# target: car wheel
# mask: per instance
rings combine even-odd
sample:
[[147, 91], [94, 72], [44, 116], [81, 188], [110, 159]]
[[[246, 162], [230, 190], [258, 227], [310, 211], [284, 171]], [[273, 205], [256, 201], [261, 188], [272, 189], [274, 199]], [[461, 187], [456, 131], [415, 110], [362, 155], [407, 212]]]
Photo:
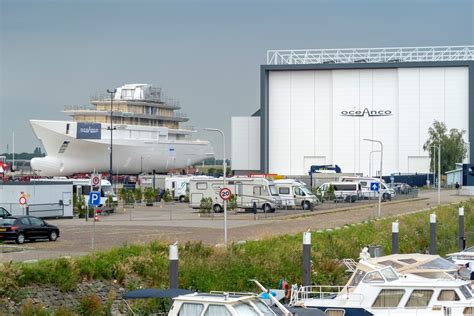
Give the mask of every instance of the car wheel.
[[19, 244], [23, 244], [25, 241], [25, 237], [23, 233], [19, 233], [16, 239], [15, 240], [16, 243]]
[[309, 201], [304, 201], [302, 204], [302, 209], [305, 210], [309, 210], [311, 209], [311, 205]]
[[268, 204], [264, 204], [262, 207], [263, 212], [266, 213], [270, 213], [271, 211], [272, 210], [270, 205]]
[[57, 232], [55, 231], [51, 231], [49, 235], [49, 240], [52, 241], [56, 241], [58, 237], [57, 234]]
[[223, 211], [222, 207], [218, 204], [215, 204], [213, 208], [213, 210], [215, 213], [219, 213]]
[[185, 197], [183, 196], [182, 195], [179, 199], [180, 202], [183, 203], [185, 202]]

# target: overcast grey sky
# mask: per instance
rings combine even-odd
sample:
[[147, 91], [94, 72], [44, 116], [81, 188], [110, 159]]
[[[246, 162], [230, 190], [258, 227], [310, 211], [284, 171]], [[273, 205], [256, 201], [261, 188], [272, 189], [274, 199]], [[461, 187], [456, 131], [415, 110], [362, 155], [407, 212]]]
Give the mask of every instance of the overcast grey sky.
[[[222, 128], [227, 136], [227, 155], [230, 155], [230, 116], [250, 115], [259, 108], [259, 66], [265, 62], [266, 49], [384, 47], [413, 46], [474, 45], [474, 0], [420, 1], [348, 1], [136, 1], [80, 1], [0, 0], [0, 46], [1, 75], [0, 85], [0, 152], [4, 152], [14, 130], [16, 141], [16, 151], [32, 151], [39, 143], [34, 136], [28, 123], [28, 119], [66, 119], [61, 111], [65, 105], [87, 105], [92, 94], [127, 83], [150, 83], [160, 85], [166, 94], [179, 100], [185, 112], [190, 118], [189, 126]], [[220, 138], [216, 135], [201, 132], [198, 136], [212, 141], [218, 157], [221, 157]]]

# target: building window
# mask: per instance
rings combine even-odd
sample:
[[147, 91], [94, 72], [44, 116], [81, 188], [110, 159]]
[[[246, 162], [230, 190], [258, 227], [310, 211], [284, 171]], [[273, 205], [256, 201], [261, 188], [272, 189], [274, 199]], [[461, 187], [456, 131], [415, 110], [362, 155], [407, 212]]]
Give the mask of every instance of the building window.
[[431, 298], [433, 294], [433, 290], [413, 290], [413, 291], [408, 301], [404, 307], [411, 308], [427, 307]]
[[70, 125], [68, 122], [66, 125], [66, 134], [69, 134]]
[[397, 307], [399, 303], [405, 292], [405, 290], [397, 289], [384, 289], [380, 291], [380, 292], [372, 306], [372, 307], [377, 308], [384, 308]]

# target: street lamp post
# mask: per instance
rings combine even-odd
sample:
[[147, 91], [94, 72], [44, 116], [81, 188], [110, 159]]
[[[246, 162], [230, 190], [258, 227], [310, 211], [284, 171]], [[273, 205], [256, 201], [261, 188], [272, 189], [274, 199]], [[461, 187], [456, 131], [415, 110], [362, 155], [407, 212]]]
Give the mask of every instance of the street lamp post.
[[[438, 205], [440, 205], [440, 193], [441, 175], [441, 166], [440, 162], [441, 156], [440, 157], [441, 148], [440, 144], [436, 145], [432, 145], [429, 147], [431, 147], [438, 151], [438, 191]], [[435, 163], [434, 165], [434, 170], [435, 168]]]
[[[208, 131], [212, 131], [220, 133], [222, 135], [223, 147], [223, 188], [227, 187], [226, 186], [226, 171], [227, 167], [225, 153], [225, 136], [223, 131], [219, 129], [213, 128], [205, 128], [204, 130]], [[224, 242], [226, 246], [227, 244], [227, 200], [223, 200], [224, 210]]]
[[373, 153], [380, 152], [380, 150], [372, 150], [369, 155], [369, 177], [373, 176], [372, 175], [373, 155]]
[[372, 139], [362, 139], [365, 141], [374, 142], [380, 144], [381, 149], [380, 150], [381, 155], [380, 162], [379, 184], [379, 194], [378, 213], [378, 217], [382, 216], [381, 215], [381, 202], [382, 196], [381, 192], [382, 182], [382, 176], [383, 158], [383, 144], [381, 141]]
[[107, 93], [110, 93], [110, 101], [111, 99], [110, 108], [110, 155], [109, 174], [109, 180], [112, 185], [112, 180], [113, 176], [112, 172], [113, 168], [113, 97], [117, 90], [116, 89], [112, 90], [107, 89]]

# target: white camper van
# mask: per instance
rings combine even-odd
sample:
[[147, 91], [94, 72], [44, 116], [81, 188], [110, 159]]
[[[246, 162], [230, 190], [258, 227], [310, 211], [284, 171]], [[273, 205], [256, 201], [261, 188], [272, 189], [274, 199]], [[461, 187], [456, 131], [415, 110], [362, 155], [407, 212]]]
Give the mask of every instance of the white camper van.
[[190, 176], [170, 176], [165, 178], [165, 190], [169, 190], [170, 193], [173, 199], [178, 201], [183, 202], [185, 201], [188, 189], [189, 182], [191, 178]]
[[[379, 183], [381, 179], [377, 178], [365, 177], [344, 176], [339, 178], [341, 182], [354, 182], [360, 184], [361, 188], [362, 197], [366, 199], [378, 199], [379, 195], [378, 191], [372, 191], [370, 187], [371, 183]], [[389, 188], [383, 180], [380, 187], [382, 194], [382, 201], [391, 200], [396, 194], [394, 188]]]
[[274, 181], [279, 195], [282, 201], [282, 206], [297, 207], [301, 206], [302, 210], [313, 210], [314, 206], [319, 204], [319, 199], [307, 188], [303, 182], [292, 179], [282, 179]]
[[332, 182], [330, 183], [325, 183], [320, 186], [318, 190], [323, 198], [326, 197], [330, 186], [334, 187], [335, 202], [338, 201], [354, 202], [361, 197], [361, 187], [359, 183], [353, 182]]
[[[278, 195], [274, 182], [264, 178], [238, 177], [233, 177], [226, 180], [226, 185], [236, 197], [237, 207], [245, 209], [252, 209], [255, 202], [257, 208], [265, 212], [274, 212], [276, 208], [281, 207], [281, 200]], [[213, 202], [213, 208], [214, 212], [223, 212], [223, 201], [219, 196], [219, 191], [223, 186], [223, 182], [222, 178], [201, 177], [192, 177], [189, 184], [190, 207], [198, 209], [202, 198], [212, 198]]]

